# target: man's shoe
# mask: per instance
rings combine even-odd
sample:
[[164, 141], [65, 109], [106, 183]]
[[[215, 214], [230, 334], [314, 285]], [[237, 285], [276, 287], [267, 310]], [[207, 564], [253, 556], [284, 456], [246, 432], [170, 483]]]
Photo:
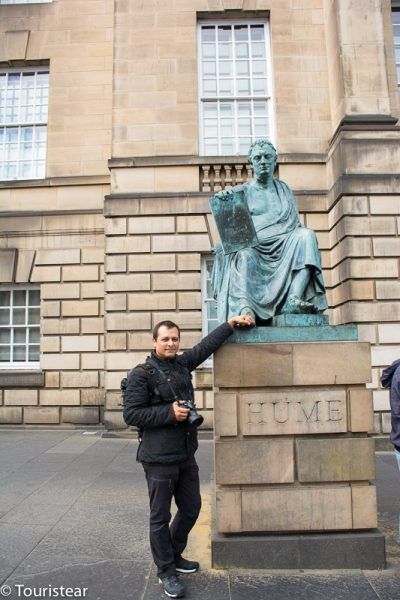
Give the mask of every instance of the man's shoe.
[[184, 597], [184, 591], [185, 593], [184, 587], [180, 582], [176, 575], [171, 575], [159, 579], [160, 585], [164, 588], [164, 592], [168, 597], [175, 598], [180, 598]]
[[178, 558], [175, 562], [176, 571], [180, 573], [193, 573], [198, 571], [200, 566], [198, 562], [194, 561], [189, 561], [182, 557]]

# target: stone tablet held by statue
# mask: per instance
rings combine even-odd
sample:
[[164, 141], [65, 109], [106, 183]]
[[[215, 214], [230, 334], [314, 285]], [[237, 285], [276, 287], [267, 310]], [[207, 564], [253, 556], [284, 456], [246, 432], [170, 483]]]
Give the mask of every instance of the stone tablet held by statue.
[[217, 227], [219, 233], [224, 254], [228, 254], [239, 251], [244, 248], [256, 246], [259, 242], [247, 203], [243, 191], [233, 191], [233, 195], [229, 202], [217, 196], [210, 199], [210, 205]]

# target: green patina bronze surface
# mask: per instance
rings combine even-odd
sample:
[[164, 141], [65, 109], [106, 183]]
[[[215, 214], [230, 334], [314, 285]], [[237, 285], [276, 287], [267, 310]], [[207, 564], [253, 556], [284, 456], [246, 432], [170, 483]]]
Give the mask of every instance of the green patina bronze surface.
[[235, 329], [234, 333], [228, 339], [225, 343], [230, 344], [273, 343], [323, 341], [358, 341], [358, 329], [357, 325], [341, 325], [337, 326], [321, 325], [305, 325], [303, 326], [257, 327], [251, 330]]
[[[222, 242], [214, 249], [215, 257], [212, 279], [213, 291], [217, 301], [218, 322], [223, 322], [235, 315], [245, 313], [255, 315], [257, 323], [271, 325], [271, 319], [277, 315], [297, 313], [322, 313], [327, 307], [320, 256], [315, 233], [301, 224], [293, 193], [288, 185], [273, 177], [277, 157], [275, 149], [267, 140], [259, 140], [250, 146], [249, 157], [254, 173], [254, 178], [240, 186], [216, 194], [210, 202]], [[248, 221], [250, 216], [258, 239], [255, 243]], [[235, 206], [240, 206], [240, 210], [235, 218]], [[242, 207], [247, 204], [247, 211]]]

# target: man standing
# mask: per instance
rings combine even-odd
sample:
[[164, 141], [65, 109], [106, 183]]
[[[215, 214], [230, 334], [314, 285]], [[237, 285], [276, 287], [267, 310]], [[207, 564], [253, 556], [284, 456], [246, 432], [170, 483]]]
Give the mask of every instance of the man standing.
[[[199, 569], [199, 563], [182, 558], [182, 554], [186, 546], [189, 533], [196, 521], [200, 511], [201, 503], [198, 468], [194, 455], [198, 447], [193, 385], [191, 381], [191, 372], [215, 351], [232, 334], [234, 327], [249, 327], [254, 325], [254, 318], [246, 314], [230, 318], [228, 322], [222, 324], [193, 348], [178, 356], [180, 340], [180, 328], [170, 320], [158, 323], [153, 330], [153, 351], [143, 364], [137, 366], [129, 373], [124, 402], [124, 417], [126, 424], [139, 427], [140, 441], [136, 459], [142, 462], [147, 481], [150, 501], [150, 544], [159, 579], [166, 595], [173, 598], [184, 597], [184, 589], [176, 573], [193, 573]], [[178, 511], [170, 527], [172, 496], [175, 500]], [[192, 403], [192, 408], [187, 406], [187, 402]]]

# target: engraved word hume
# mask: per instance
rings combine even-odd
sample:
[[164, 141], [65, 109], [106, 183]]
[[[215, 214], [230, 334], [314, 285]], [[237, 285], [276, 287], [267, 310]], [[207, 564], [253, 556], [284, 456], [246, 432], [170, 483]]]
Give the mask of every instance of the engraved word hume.
[[343, 389], [331, 391], [325, 390], [308, 392], [296, 391], [290, 391], [255, 393], [241, 393], [241, 425], [243, 435], [270, 435], [347, 432], [347, 418], [346, 393]]

